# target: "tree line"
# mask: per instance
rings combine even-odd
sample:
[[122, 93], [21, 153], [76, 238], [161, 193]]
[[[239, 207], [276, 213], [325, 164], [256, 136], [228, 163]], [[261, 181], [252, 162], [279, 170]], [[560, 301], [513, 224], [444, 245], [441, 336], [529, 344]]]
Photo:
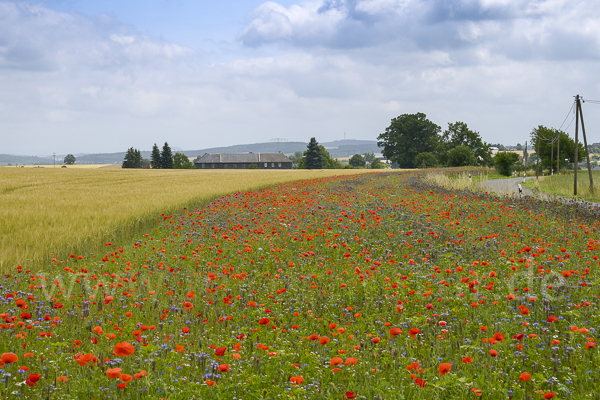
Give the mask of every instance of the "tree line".
[[144, 160], [139, 149], [136, 149], [132, 147], [127, 150], [124, 160], [122, 164], [122, 168], [143, 168], [145, 162], [153, 169], [196, 169], [195, 164], [184, 154], [178, 152], [174, 154], [166, 141], [161, 150], [155, 142], [153, 146], [150, 160]]
[[365, 168], [368, 162], [370, 168], [377, 169], [386, 168], [386, 164], [377, 159], [373, 153], [356, 154], [351, 157], [347, 165], [344, 164], [338, 160], [332, 158], [326, 148], [318, 143], [314, 137], [308, 142], [307, 149], [303, 152], [298, 151], [289, 157], [293, 164], [293, 168], [304, 169], [335, 169], [358, 168]]
[[[492, 158], [492, 145], [483, 141], [479, 133], [468, 128], [467, 124], [459, 121], [452, 123], [442, 132], [442, 128], [428, 119], [425, 114], [420, 112], [415, 114], [403, 114], [391, 120], [391, 124], [378, 137], [378, 146], [382, 148], [382, 154], [400, 168], [454, 167], [465, 166], [495, 166], [499, 173], [507, 176], [511, 174], [520, 158], [518, 153], [510, 152], [499, 152]], [[531, 141], [533, 148], [539, 155], [542, 167], [549, 169], [552, 163], [555, 170], [559, 163], [562, 169], [574, 160], [575, 142], [564, 132], [549, 128], [540, 125], [531, 132]], [[528, 157], [527, 148], [522, 147], [525, 167], [535, 159]], [[586, 152], [580, 142], [578, 156], [581, 161]], [[499, 150], [504, 150], [504, 146], [498, 144]], [[557, 151], [560, 143], [560, 157]]]

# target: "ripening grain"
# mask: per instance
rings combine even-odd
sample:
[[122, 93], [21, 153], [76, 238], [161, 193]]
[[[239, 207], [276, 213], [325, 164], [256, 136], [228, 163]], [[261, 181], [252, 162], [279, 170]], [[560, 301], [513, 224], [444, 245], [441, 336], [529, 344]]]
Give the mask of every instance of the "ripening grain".
[[0, 168], [0, 270], [4, 271], [18, 264], [41, 268], [52, 252], [60, 249], [65, 252], [92, 251], [105, 241], [117, 236], [126, 236], [138, 231], [141, 227], [158, 219], [160, 213], [167, 213], [189, 204], [206, 201], [224, 194], [294, 180], [367, 172], [369, 170], [291, 170], [279, 171], [245, 170], [211, 171], [185, 170], [144, 170], [52, 168]]

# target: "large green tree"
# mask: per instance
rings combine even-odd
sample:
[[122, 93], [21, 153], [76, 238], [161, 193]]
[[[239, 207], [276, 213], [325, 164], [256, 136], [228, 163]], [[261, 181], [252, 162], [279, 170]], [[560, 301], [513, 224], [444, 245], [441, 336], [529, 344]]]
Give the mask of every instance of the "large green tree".
[[161, 152], [161, 168], [164, 169], [172, 169], [173, 167], [173, 157], [171, 149], [167, 142], [165, 142]]
[[476, 159], [475, 154], [472, 149], [467, 146], [462, 145], [458, 145], [448, 152], [447, 157], [447, 162], [446, 162], [449, 167], [456, 167], [465, 166], [476, 165]]
[[122, 168], [142, 168], [142, 158], [140, 150], [135, 149], [132, 147], [127, 150], [124, 159], [122, 163]]
[[323, 169], [323, 158], [320, 147], [318, 143], [314, 137], [311, 138], [304, 155], [304, 168], [309, 169]]
[[[458, 160], [456, 156], [460, 154], [460, 158], [461, 162], [469, 162], [469, 164], [460, 164], [463, 165], [485, 165], [489, 166], [493, 164], [491, 153], [490, 145], [483, 141], [479, 133], [469, 129], [466, 123], [458, 121], [458, 122], [448, 124], [448, 128], [444, 131], [441, 137], [440, 143], [437, 149], [439, 160], [444, 164], [451, 166], [457, 166], [456, 163]], [[463, 148], [453, 155], [452, 159], [453, 163], [451, 164], [448, 157], [451, 151], [459, 146], [463, 146], [469, 148], [473, 154], [472, 158], [465, 159], [467, 153]]]
[[411, 168], [418, 167], [415, 163], [415, 158], [419, 153], [436, 151], [439, 141], [439, 134], [441, 127], [427, 119], [425, 113], [418, 113], [414, 114], [404, 114], [392, 119], [390, 125], [385, 132], [378, 135], [378, 146], [382, 148], [382, 152], [386, 159], [390, 160], [398, 164], [400, 168]]
[[[548, 128], [541, 125], [531, 131], [531, 141], [533, 149], [537, 154], [539, 148], [539, 155], [542, 168], [549, 168], [552, 166], [555, 170], [557, 166], [557, 160], [559, 156], [558, 151], [558, 140], [560, 140], [560, 167], [563, 168], [566, 162], [570, 163], [574, 163], [575, 147], [574, 139], [570, 138], [565, 132], [552, 128]], [[578, 162], [584, 161], [585, 153], [585, 149], [580, 141], [579, 145]], [[551, 145], [554, 140], [554, 146]]]
[[354, 167], [364, 167], [366, 166], [366, 162], [365, 158], [362, 155], [358, 154], [354, 154], [349, 160], [349, 164]]
[[517, 153], [509, 152], [498, 152], [494, 158], [495, 166], [499, 174], [506, 176], [510, 176], [513, 169], [514, 164], [520, 159]]
[[151, 154], [151, 159], [150, 164], [153, 169], [157, 169], [161, 168], [161, 155], [160, 150], [156, 143], [154, 143]]
[[75, 163], [76, 159], [75, 155], [69, 154], [64, 158], [64, 164], [69, 165], [71, 165]]
[[[322, 165], [322, 169], [343, 169], [344, 165], [336, 159], [332, 159], [328, 151], [322, 145], [318, 145], [319, 150], [321, 155]], [[304, 169], [308, 168], [305, 166], [306, 161], [306, 156], [308, 153], [308, 149], [302, 153], [300, 158], [295, 168]], [[299, 152], [296, 152], [295, 155]]]
[[188, 157], [184, 154], [178, 152], [174, 154], [173, 159], [173, 168], [176, 169], [194, 169], [196, 168], [194, 163], [190, 161]]

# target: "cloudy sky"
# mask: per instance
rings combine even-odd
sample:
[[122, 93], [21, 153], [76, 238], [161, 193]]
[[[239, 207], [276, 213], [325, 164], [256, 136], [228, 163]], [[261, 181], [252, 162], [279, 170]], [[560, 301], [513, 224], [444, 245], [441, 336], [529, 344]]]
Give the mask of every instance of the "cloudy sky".
[[[31, 1], [0, 0], [0, 153], [35, 155], [124, 151], [131, 146], [148, 151], [154, 142], [184, 149], [262, 142], [275, 138], [307, 142], [313, 135], [320, 142], [341, 139], [376, 139], [396, 115], [421, 112], [444, 129], [449, 122], [464, 121], [490, 143], [523, 144], [537, 124], [559, 128], [566, 116], [565, 129], [572, 117], [567, 115], [575, 94], [600, 101], [600, 10], [597, 0], [291, 0], [270, 1], [246, 0], [59, 0]], [[600, 105], [585, 103], [583, 110], [590, 142], [600, 142]], [[567, 131], [573, 134], [574, 122]]]

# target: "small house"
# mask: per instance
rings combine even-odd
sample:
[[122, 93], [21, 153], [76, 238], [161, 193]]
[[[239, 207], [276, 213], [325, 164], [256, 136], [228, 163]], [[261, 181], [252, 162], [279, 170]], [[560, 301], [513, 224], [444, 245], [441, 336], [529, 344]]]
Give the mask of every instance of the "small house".
[[247, 169], [254, 165], [259, 169], [292, 169], [292, 162], [288, 157], [281, 153], [224, 153], [212, 154], [206, 153], [194, 161], [197, 169]]

